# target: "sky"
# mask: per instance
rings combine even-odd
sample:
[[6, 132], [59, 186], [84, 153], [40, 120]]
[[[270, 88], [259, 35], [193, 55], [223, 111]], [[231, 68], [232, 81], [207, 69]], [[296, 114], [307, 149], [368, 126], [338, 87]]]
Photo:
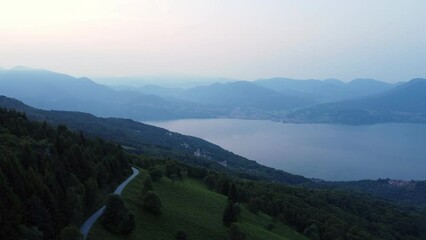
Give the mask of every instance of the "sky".
[[426, 0], [359, 0], [353, 1], [331, 0], [127, 0], [0, 0], [0, 67], [7, 68], [20, 65], [57, 71], [73, 75], [94, 77], [185, 74], [195, 76], [214, 76], [250, 80], [273, 77], [310, 78], [320, 79], [335, 78], [347, 81], [356, 78], [372, 78], [391, 82], [404, 81], [418, 77], [426, 77]]

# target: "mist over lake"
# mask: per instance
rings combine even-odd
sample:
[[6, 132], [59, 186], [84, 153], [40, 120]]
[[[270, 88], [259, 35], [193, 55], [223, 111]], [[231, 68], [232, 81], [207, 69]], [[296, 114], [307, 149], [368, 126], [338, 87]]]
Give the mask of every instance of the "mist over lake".
[[269, 121], [255, 120], [210, 119], [206, 120], [194, 119], [192, 120], [159, 121], [146, 123], [184, 134], [203, 138], [233, 152], [268, 166], [308, 177], [330, 180], [353, 180], [386, 178], [410, 180], [424, 180], [426, 171], [426, 125], [418, 124], [383, 124], [360, 126], [332, 125], [324, 124], [287, 124]]

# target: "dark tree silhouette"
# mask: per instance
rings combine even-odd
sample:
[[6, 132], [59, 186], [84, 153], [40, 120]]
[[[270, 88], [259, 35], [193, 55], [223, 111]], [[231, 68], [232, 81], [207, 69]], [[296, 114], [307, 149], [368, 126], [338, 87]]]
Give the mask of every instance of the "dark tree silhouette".
[[111, 195], [108, 200], [105, 210], [101, 218], [101, 222], [104, 227], [108, 230], [114, 233], [122, 233], [126, 234], [131, 232], [135, 226], [134, 215], [128, 211], [128, 210], [120, 196], [116, 195]]
[[157, 194], [151, 191], [148, 191], [143, 197], [142, 201], [142, 205], [144, 209], [152, 213], [157, 215], [161, 213], [161, 205], [162, 207], [161, 201]]
[[229, 190], [228, 197], [228, 201], [232, 202], [230, 203], [234, 203], [238, 202], [238, 194], [237, 189], [235, 185], [235, 184], [232, 183], [230, 188]]

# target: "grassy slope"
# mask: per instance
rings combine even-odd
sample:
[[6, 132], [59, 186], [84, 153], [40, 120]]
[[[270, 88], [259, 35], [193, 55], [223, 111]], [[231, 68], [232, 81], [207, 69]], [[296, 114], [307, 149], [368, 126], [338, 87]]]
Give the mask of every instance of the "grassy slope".
[[[94, 226], [91, 231], [88, 239], [92, 240], [101, 239], [109, 240], [116, 239], [147, 239], [168, 240], [173, 239], [176, 232], [180, 230], [185, 231], [188, 235], [188, 239], [229, 239], [227, 230], [222, 223], [222, 213], [227, 203], [226, 197], [206, 189], [204, 185], [197, 181], [189, 179], [183, 182], [172, 183], [169, 179], [165, 178], [159, 183], [155, 183], [155, 190], [159, 195], [162, 201], [162, 214], [159, 216], [154, 216], [139, 209], [137, 203], [144, 176], [147, 174], [142, 170], [140, 175], [127, 186], [123, 193], [123, 197], [127, 206], [136, 214], [136, 229], [128, 236], [113, 235], [105, 230], [98, 221]], [[265, 226], [272, 220], [269, 216], [262, 214], [255, 215], [243, 208], [242, 217], [239, 222], [240, 226], [251, 239], [268, 240], [284, 240], [288, 239], [297, 240], [305, 240], [307, 239], [280, 223], [276, 223], [272, 231], [265, 230]]]

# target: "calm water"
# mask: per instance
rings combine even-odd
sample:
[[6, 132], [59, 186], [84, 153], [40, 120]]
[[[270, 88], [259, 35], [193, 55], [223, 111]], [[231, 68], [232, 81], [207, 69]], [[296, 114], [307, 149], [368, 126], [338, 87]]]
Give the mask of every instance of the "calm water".
[[316, 124], [286, 124], [268, 121], [246, 120], [213, 119], [211, 120], [181, 120], [161, 122], [148, 122], [151, 124], [184, 134], [200, 137], [242, 156], [255, 160], [262, 164], [301, 175], [329, 180], [348, 180], [384, 178], [426, 180], [426, 125], [416, 124], [384, 124], [365, 126], [351, 126]]

